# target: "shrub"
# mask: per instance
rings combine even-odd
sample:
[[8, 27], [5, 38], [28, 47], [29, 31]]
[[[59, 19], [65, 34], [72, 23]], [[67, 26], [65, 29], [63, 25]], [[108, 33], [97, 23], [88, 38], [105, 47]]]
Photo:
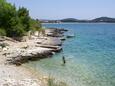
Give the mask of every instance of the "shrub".
[[5, 35], [9, 37], [21, 37], [25, 35], [28, 31], [33, 30], [39, 30], [40, 27], [41, 29], [41, 23], [40, 25], [39, 21], [33, 19], [29, 16], [29, 12], [26, 8], [22, 7], [21, 7], [17, 10], [15, 6], [16, 5], [9, 4], [11, 3], [6, 2], [6, 0], [0, 0], [0, 27], [4, 27], [1, 29], [0, 30], [0, 35]]
[[6, 36], [6, 32], [5, 29], [1, 28], [0, 29], [0, 36]]

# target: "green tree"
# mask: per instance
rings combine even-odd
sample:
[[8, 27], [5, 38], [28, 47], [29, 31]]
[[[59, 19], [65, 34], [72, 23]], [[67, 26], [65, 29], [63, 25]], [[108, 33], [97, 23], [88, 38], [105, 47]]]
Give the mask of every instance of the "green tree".
[[6, 2], [5, 0], [1, 0], [0, 3], [1, 1], [0, 6], [0, 15], [1, 13], [0, 18], [0, 27], [5, 28], [3, 29], [5, 30], [1, 29], [2, 35], [4, 31], [5, 33], [6, 31], [6, 35], [10, 37], [19, 36], [23, 36], [25, 32], [24, 30], [24, 26], [21, 24], [21, 20], [18, 16], [18, 13], [16, 9], [15, 5], [11, 5], [11, 4]]
[[19, 17], [21, 22], [24, 27], [25, 32], [26, 31], [29, 31], [30, 29], [30, 19], [29, 12], [26, 8], [22, 7], [23, 8], [19, 8], [18, 13], [18, 17]]
[[30, 26], [31, 30], [35, 31], [39, 31], [42, 27], [42, 26], [39, 21], [32, 19], [30, 21]]
[[22, 7], [17, 10], [16, 9], [15, 5], [9, 4], [11, 3], [6, 2], [6, 0], [0, 0], [0, 35], [5, 35], [11, 37], [21, 37], [25, 35], [26, 35], [27, 32], [31, 30], [39, 30], [41, 27], [41, 23], [40, 25], [39, 21], [37, 21], [33, 19], [29, 16], [29, 12], [26, 8]]
[[20, 23], [20, 19], [17, 17], [12, 17], [9, 24], [10, 24], [10, 29], [9, 27], [7, 31], [9, 32], [7, 32], [8, 36], [13, 37], [20, 37], [24, 36], [26, 32], [24, 30], [24, 26]]

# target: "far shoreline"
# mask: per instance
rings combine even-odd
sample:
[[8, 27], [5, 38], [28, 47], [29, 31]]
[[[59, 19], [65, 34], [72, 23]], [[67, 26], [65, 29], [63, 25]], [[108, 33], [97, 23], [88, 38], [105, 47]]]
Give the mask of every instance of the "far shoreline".
[[82, 23], [74, 22], [76, 23], [72, 22], [67, 22], [69, 23], [40, 23], [43, 24], [115, 24], [115, 23], [107, 23], [105, 22], [95, 23], [91, 22], [93, 23]]

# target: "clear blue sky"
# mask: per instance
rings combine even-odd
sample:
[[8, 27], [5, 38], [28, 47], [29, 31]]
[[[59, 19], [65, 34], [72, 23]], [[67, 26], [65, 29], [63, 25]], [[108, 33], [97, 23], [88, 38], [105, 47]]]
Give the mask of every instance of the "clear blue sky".
[[34, 18], [43, 19], [56, 19], [69, 18], [86, 19], [91, 19], [97, 17], [103, 16], [114, 17], [115, 19], [115, 0], [7, 0], [7, 1], [12, 3], [13, 5], [15, 2], [16, 7], [22, 6], [26, 7], [30, 11], [30, 15]]

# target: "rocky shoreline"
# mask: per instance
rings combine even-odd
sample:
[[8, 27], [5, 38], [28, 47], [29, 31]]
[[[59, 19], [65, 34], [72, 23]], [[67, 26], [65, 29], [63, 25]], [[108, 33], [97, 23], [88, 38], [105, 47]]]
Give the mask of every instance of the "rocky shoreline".
[[[67, 36], [64, 36], [64, 33], [68, 30], [56, 28], [52, 28], [48, 29], [45, 29], [45, 35], [44, 33], [43, 35], [44, 31], [40, 36], [37, 31], [36, 33], [38, 34], [34, 34], [21, 41], [17, 41], [11, 38], [5, 37], [0, 37], [0, 71], [0, 77], [3, 77], [0, 80], [0, 86], [6, 85], [9, 86], [15, 86], [13, 85], [20, 86], [27, 86], [27, 82], [28, 84], [28, 86], [47, 86], [48, 81], [48, 77], [46, 76], [39, 77], [42, 75], [37, 73], [33, 73], [31, 69], [25, 67], [24, 64], [30, 61], [34, 61], [50, 57], [56, 53], [60, 52], [62, 49], [62, 45], [64, 40], [66, 40]], [[12, 65], [9, 65], [10, 64]]]
[[7, 57], [7, 63], [14, 64], [16, 64], [18, 66], [29, 61], [37, 60], [45, 58], [50, 57], [57, 52], [60, 52], [62, 50], [62, 46], [61, 48], [63, 42], [62, 37], [64, 37], [64, 32], [68, 31], [64, 29], [51, 28], [49, 29], [45, 29], [45, 35], [43, 36], [32, 35], [28, 40], [21, 42], [19, 42], [10, 38], [5, 37], [1, 37], [0, 40], [1, 43], [0, 44], [2, 46], [0, 51], [1, 51], [0, 53], [6, 57]]

